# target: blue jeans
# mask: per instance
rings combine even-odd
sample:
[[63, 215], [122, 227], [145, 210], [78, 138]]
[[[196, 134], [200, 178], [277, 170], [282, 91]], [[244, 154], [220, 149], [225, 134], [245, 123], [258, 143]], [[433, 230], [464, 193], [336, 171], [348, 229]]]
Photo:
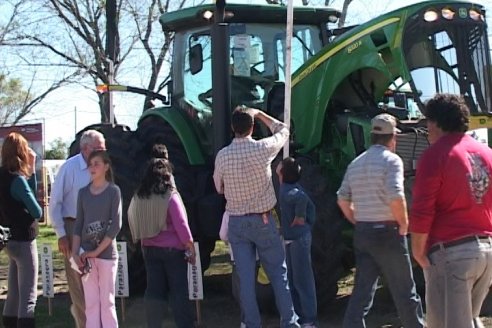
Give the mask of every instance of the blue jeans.
[[431, 263], [430, 267], [424, 269], [426, 285], [427, 323], [429, 328], [458, 328], [481, 327], [479, 316], [482, 305], [489, 292], [492, 281], [492, 236], [487, 240], [477, 240], [435, 251], [428, 256]]
[[391, 293], [404, 328], [424, 327], [423, 313], [420, 298], [416, 291], [414, 283], [406, 237], [399, 234], [398, 225], [390, 223], [370, 223], [360, 222], [355, 225], [354, 240], [356, 263], [355, 285], [345, 314], [343, 328], [365, 328], [365, 318], [372, 306], [380, 274], [382, 273]]
[[292, 300], [288, 284], [284, 248], [273, 219], [270, 215], [267, 225], [263, 221], [261, 215], [254, 215], [234, 216], [230, 215], [228, 235], [235, 259], [236, 267], [239, 278], [240, 292], [240, 300], [244, 314], [244, 318], [247, 328], [261, 328], [261, 319], [256, 299], [255, 287], [256, 271], [256, 251], [258, 251], [259, 258], [270, 280], [275, 296], [277, 308], [281, 316], [280, 328], [295, 327], [300, 327], [296, 322], [298, 318], [294, 311]]
[[188, 295], [187, 268], [184, 251], [171, 248], [155, 247], [143, 246], [143, 254], [147, 275], [147, 286], [144, 297], [147, 324], [148, 328], [161, 327], [166, 306], [166, 301], [169, 301], [177, 328], [190, 328], [194, 327], [194, 317]]
[[286, 246], [286, 255], [287, 269], [292, 298], [295, 310], [300, 318], [299, 323], [314, 323], [317, 319], [317, 306], [316, 291], [311, 259], [311, 252], [312, 236], [310, 230], [297, 239], [291, 241]]

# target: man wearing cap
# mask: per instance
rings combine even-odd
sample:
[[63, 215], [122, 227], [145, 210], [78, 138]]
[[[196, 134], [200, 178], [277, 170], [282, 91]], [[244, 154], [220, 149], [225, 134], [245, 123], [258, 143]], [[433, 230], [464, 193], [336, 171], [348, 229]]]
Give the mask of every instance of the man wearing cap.
[[479, 318], [480, 311], [492, 282], [492, 150], [466, 134], [469, 122], [469, 110], [462, 97], [448, 94], [438, 94], [428, 101], [425, 107], [425, 113], [431, 146], [421, 156], [417, 167], [410, 220], [410, 227], [413, 256], [423, 269], [426, 283], [427, 324], [429, 328], [455, 328], [484, 327]]
[[407, 241], [408, 217], [403, 182], [403, 163], [399, 156], [395, 154], [397, 128], [395, 118], [388, 114], [380, 114], [372, 119], [371, 141], [373, 145], [349, 164], [342, 183], [338, 191], [338, 203], [346, 218], [355, 225], [354, 238], [354, 245], [356, 264], [355, 285], [345, 314], [343, 328], [365, 328], [365, 318], [372, 305], [380, 274], [384, 276], [392, 295], [402, 323], [405, 328], [424, 327], [424, 323], [421, 302], [416, 290], [413, 278]]

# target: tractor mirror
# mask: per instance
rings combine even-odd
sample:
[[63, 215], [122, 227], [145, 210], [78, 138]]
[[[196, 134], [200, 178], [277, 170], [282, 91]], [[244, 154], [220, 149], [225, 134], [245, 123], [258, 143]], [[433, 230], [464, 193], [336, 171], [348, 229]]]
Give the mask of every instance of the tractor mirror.
[[203, 67], [203, 55], [202, 44], [198, 43], [190, 47], [189, 52], [189, 61], [190, 71], [192, 75], [194, 75], [201, 71]]

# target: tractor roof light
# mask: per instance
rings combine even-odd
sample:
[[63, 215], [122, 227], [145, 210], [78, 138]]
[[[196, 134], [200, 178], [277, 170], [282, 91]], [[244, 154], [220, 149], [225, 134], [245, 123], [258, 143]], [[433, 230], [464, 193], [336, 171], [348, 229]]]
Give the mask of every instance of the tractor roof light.
[[483, 21], [483, 16], [478, 9], [476, 9], [472, 8], [471, 10], [470, 8], [469, 14], [470, 18], [476, 21]]
[[337, 23], [339, 18], [335, 15], [329, 15], [328, 17], [328, 21], [331, 23]]
[[209, 10], [205, 10], [207, 11], [204, 11], [202, 15], [204, 19], [209, 20], [213, 17], [213, 12]]
[[454, 18], [455, 14], [455, 13], [452, 9], [448, 8], [443, 8], [441, 12], [442, 16], [446, 19], [448, 20], [452, 20]]
[[428, 22], [432, 22], [437, 20], [438, 18], [438, 14], [435, 10], [431, 9], [432, 10], [427, 10], [424, 14], [424, 20]]
[[[203, 18], [208, 21], [212, 19], [214, 15], [214, 12], [209, 10], [207, 10], [203, 12], [202, 15]], [[230, 19], [234, 17], [234, 13], [230, 11], [225, 11], [224, 15], [224, 19]]]

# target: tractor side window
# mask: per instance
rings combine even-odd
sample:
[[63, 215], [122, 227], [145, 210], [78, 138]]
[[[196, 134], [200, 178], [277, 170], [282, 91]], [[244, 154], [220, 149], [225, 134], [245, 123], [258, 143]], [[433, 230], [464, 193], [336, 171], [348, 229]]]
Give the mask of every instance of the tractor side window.
[[[314, 37], [313, 33], [317, 33], [312, 27], [296, 26], [294, 28], [294, 34], [291, 42], [291, 55], [292, 59], [291, 66], [291, 72], [293, 73], [316, 53], [319, 51], [320, 45], [319, 38]], [[276, 42], [277, 58], [279, 70], [279, 78], [281, 81], [285, 81], [285, 54], [286, 46], [285, 33], [284, 35], [280, 35]]]
[[[210, 35], [195, 35], [190, 36], [188, 40], [189, 45], [185, 53], [184, 68], [184, 94], [187, 102], [199, 111], [204, 111], [209, 112], [211, 109], [212, 70], [211, 55], [211, 40]], [[200, 54], [201, 64], [196, 62], [198, 53]], [[195, 49], [200, 49], [200, 52], [193, 50]]]
[[262, 41], [258, 36], [246, 34], [236, 34], [231, 37], [231, 76], [242, 76], [249, 77], [252, 75], [262, 74], [264, 70], [264, 61], [263, 56]]
[[[423, 91], [421, 100], [424, 101], [430, 98], [436, 93], [441, 92], [460, 93], [459, 79], [459, 75], [456, 50], [450, 37], [447, 32], [443, 31], [429, 37], [425, 38], [413, 46], [408, 59], [415, 68], [411, 73], [416, 86]], [[417, 49], [424, 50], [417, 53]]]
[[233, 107], [242, 104], [253, 107], [261, 107], [265, 94], [264, 82], [265, 62], [262, 39], [257, 35], [246, 33], [239, 33], [231, 36], [230, 44], [231, 46], [230, 52], [231, 56], [230, 61], [231, 85], [231, 101]]

